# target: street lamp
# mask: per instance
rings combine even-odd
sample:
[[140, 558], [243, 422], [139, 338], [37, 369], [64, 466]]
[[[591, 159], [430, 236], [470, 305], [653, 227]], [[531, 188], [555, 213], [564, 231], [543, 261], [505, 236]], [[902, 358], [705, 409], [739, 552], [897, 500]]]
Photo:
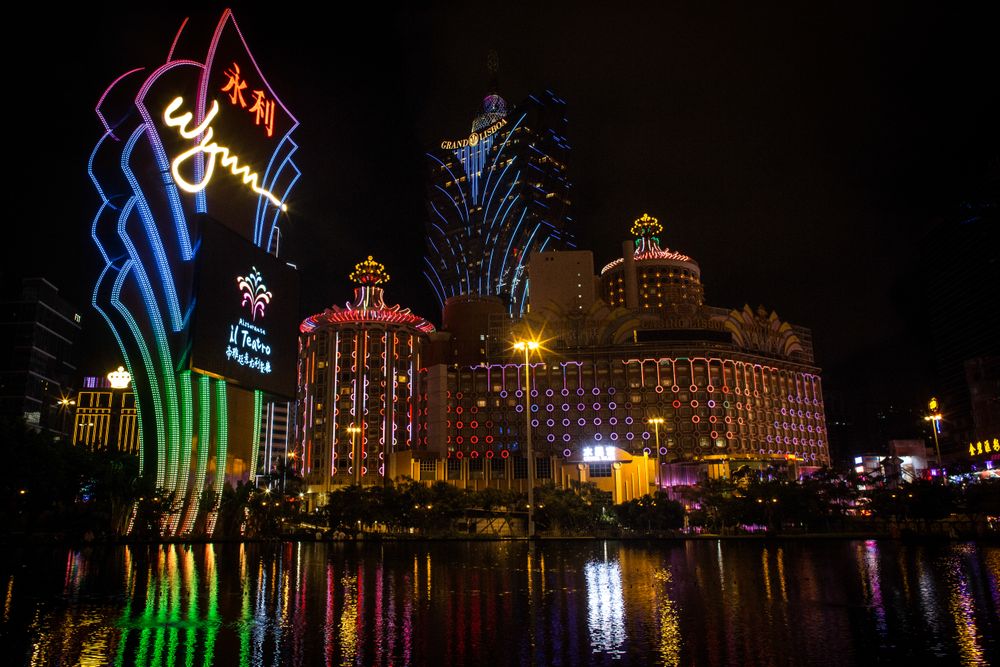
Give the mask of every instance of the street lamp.
[[655, 454], [655, 478], [656, 490], [660, 491], [660, 455], [659, 432], [659, 426], [665, 422], [664, 418], [660, 417], [652, 417], [647, 420], [647, 423], [652, 424], [654, 428], [655, 440], [655, 445], [656, 449]]
[[356, 434], [360, 432], [361, 429], [355, 425], [351, 425], [346, 429], [351, 435], [352, 454], [354, 471], [355, 483], [360, 486], [361, 484], [361, 456], [355, 445], [356, 439]]
[[[66, 424], [67, 414], [69, 410], [69, 406], [76, 406], [76, 401], [67, 397], [63, 396], [58, 402], [62, 416], [61, 423], [61, 428], [60, 430], [63, 435], [66, 435]], [[74, 436], [71, 440], [72, 444], [76, 444]]]
[[535, 535], [534, 514], [534, 487], [535, 469], [532, 442], [529, 361], [530, 352], [539, 350], [541, 346], [536, 340], [519, 340], [514, 342], [514, 349], [524, 353], [524, 386], [526, 433], [526, 445], [528, 464], [528, 537], [532, 539]]
[[939, 411], [939, 405], [937, 399], [932, 397], [928, 404], [931, 413], [925, 416], [923, 420], [931, 422], [935, 445], [937, 460], [939, 468], [943, 471], [942, 461], [940, 452], [938, 435], [940, 428], [940, 423], [942, 419], [942, 415]]

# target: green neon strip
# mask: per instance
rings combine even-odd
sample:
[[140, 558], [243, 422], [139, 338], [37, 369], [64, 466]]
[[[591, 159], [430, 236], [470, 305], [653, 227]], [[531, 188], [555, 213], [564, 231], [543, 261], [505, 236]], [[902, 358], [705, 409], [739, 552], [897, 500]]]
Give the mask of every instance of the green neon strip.
[[[193, 413], [192, 380], [190, 371], [186, 370], [179, 373], [179, 387], [181, 414], [181, 441], [177, 486], [177, 498], [183, 508], [185, 501], [190, 501], [186, 496], [190, 475], [190, 467], [192, 448], [193, 426]], [[178, 519], [174, 518], [174, 528]], [[194, 499], [195, 504], [198, 499]]]
[[[162, 442], [158, 436], [164, 432], [163, 415], [160, 387], [149, 350], [136, 322], [128, 310], [120, 300], [120, 293], [125, 279], [129, 274], [132, 267], [132, 262], [128, 261], [128, 269], [124, 268], [116, 279], [112, 292], [112, 303], [122, 316], [135, 340], [146, 370], [145, 374], [150, 387], [150, 391], [153, 402], [154, 417], [156, 422], [157, 445], [157, 486], [161, 486], [163, 478], [163, 459]], [[144, 453], [140, 458], [140, 474], [146, 474]], [[141, 439], [141, 447], [145, 450], [145, 443]], [[140, 420], [140, 433], [144, 425]]]
[[228, 419], [226, 383], [222, 380], [215, 380], [216, 406], [217, 419], [216, 424], [216, 504], [221, 501], [223, 486], [225, 482], [225, 472], [227, 460], [228, 440]]
[[258, 466], [258, 457], [260, 441], [263, 400], [263, 392], [260, 390], [254, 390], [254, 419], [252, 433], [252, 440], [250, 466], [250, 482], [255, 484]]
[[199, 414], [198, 437], [198, 458], [194, 481], [195, 486], [188, 511], [184, 529], [186, 533], [191, 530], [196, 519], [200, 507], [202, 494], [204, 490], [210, 440], [210, 377], [202, 375], [198, 375], [198, 410]]

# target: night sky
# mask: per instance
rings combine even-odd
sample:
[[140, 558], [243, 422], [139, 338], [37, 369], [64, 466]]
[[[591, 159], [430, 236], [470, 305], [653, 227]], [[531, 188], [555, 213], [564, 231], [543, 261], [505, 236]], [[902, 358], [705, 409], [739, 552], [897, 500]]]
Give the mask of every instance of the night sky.
[[[580, 248], [593, 249], [597, 268], [617, 256], [632, 219], [647, 211], [665, 224], [664, 243], [699, 260], [708, 304], [729, 307], [762, 304], [814, 332], [817, 362], [826, 369], [847, 368], [878, 355], [925, 383], [915, 283], [916, 246], [936, 221], [957, 205], [998, 154], [998, 52], [996, 18], [940, 3], [789, 3], [783, 8], [744, 3], [722, 9], [699, 3], [680, 9], [649, 3], [613, 12], [569, 3], [479, 3], [475, 9], [425, 8], [396, 13], [340, 14], [328, 19], [290, 3], [235, 6], [236, 18], [271, 85], [299, 120], [297, 162], [303, 174], [291, 198], [285, 257], [301, 268], [304, 316], [351, 296], [346, 275], [356, 262], [373, 253], [393, 275], [386, 296], [439, 323], [440, 313], [419, 267], [424, 250], [424, 148], [466, 134], [489, 83], [485, 62], [490, 48], [500, 53], [499, 92], [513, 105], [535, 91], [550, 87], [568, 102], [573, 198]], [[39, 13], [25, 30], [36, 32], [35, 49], [9, 54], [8, 132], [17, 148], [15, 208], [7, 223], [16, 242], [4, 246], [4, 274], [46, 276], [82, 309], [87, 330], [81, 372], [102, 373], [116, 357], [110, 337], [87, 304], [100, 264], [88, 231], [98, 200], [85, 173], [86, 158], [101, 134], [93, 106], [109, 82], [128, 68], [162, 62], [186, 11], [174, 8], [147, 15], [116, 11], [71, 14]], [[214, 23], [220, 12], [198, 9], [192, 20]]]

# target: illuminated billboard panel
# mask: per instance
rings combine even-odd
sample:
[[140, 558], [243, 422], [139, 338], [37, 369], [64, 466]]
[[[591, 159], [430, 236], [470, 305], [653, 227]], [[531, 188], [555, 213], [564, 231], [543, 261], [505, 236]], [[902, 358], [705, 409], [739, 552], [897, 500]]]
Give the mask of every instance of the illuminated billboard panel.
[[216, 222], [205, 219], [203, 223], [195, 292], [196, 300], [192, 330], [192, 369], [228, 380], [241, 386], [288, 398], [295, 396], [298, 319], [298, 276], [295, 270]]

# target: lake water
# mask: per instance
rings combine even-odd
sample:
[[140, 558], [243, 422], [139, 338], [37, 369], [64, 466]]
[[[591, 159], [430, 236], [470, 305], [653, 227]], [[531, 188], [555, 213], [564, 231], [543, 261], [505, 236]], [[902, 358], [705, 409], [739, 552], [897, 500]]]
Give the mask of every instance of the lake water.
[[319, 543], [183, 545], [65, 549], [7, 549], [0, 558], [3, 664], [58, 665], [591, 665], [781, 665], [922, 664], [1000, 664], [1000, 546], [972, 543], [821, 540], [775, 541], [690, 541], [651, 542], [584, 541], [524, 542]]

